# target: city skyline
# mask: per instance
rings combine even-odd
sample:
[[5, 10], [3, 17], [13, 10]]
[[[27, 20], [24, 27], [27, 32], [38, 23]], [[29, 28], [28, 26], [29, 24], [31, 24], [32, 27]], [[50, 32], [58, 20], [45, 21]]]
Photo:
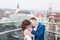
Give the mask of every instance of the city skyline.
[[[0, 0], [0, 8], [5, 8], [12, 9], [16, 9], [18, 3], [20, 7], [20, 9], [27, 10], [48, 10], [49, 7], [52, 6], [53, 10], [59, 11], [60, 10], [60, 6], [59, 3], [60, 5], [60, 0]], [[51, 5], [50, 6], [50, 4], [51, 4]]]

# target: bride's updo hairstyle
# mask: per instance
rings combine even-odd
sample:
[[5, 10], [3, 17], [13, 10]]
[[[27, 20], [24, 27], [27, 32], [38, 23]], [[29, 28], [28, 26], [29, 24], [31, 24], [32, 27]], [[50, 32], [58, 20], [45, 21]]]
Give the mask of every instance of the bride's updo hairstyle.
[[31, 22], [28, 20], [26, 19], [22, 21], [21, 26], [22, 30], [24, 31], [29, 24], [30, 26]]

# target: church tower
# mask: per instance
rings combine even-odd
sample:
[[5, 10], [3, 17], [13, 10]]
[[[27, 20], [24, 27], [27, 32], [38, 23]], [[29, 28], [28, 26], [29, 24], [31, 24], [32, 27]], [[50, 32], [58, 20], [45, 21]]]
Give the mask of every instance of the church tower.
[[19, 4], [17, 4], [16, 13], [18, 13], [20, 11]]
[[50, 3], [50, 7], [48, 9], [48, 13], [52, 13], [52, 3]]

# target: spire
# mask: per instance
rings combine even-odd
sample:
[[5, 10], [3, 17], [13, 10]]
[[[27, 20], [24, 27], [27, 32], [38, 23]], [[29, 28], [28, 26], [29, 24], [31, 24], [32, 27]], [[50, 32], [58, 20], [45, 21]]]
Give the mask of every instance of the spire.
[[19, 4], [17, 4], [17, 8], [19, 8]]
[[50, 3], [49, 11], [52, 12], [52, 3]]
[[19, 4], [17, 4], [16, 14], [17, 13], [20, 11]]
[[50, 6], [48, 10], [49, 13], [52, 13], [52, 3], [49, 4]]

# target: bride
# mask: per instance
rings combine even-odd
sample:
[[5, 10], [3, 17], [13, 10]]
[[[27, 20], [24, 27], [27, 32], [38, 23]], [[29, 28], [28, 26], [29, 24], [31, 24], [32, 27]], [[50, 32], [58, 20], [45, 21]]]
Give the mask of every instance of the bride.
[[31, 38], [34, 38], [34, 35], [30, 33], [32, 32], [30, 31], [31, 29], [30, 24], [31, 24], [29, 20], [25, 20], [21, 23], [21, 27], [22, 29], [24, 34], [24, 38], [26, 39], [23, 40], [34, 40]]

